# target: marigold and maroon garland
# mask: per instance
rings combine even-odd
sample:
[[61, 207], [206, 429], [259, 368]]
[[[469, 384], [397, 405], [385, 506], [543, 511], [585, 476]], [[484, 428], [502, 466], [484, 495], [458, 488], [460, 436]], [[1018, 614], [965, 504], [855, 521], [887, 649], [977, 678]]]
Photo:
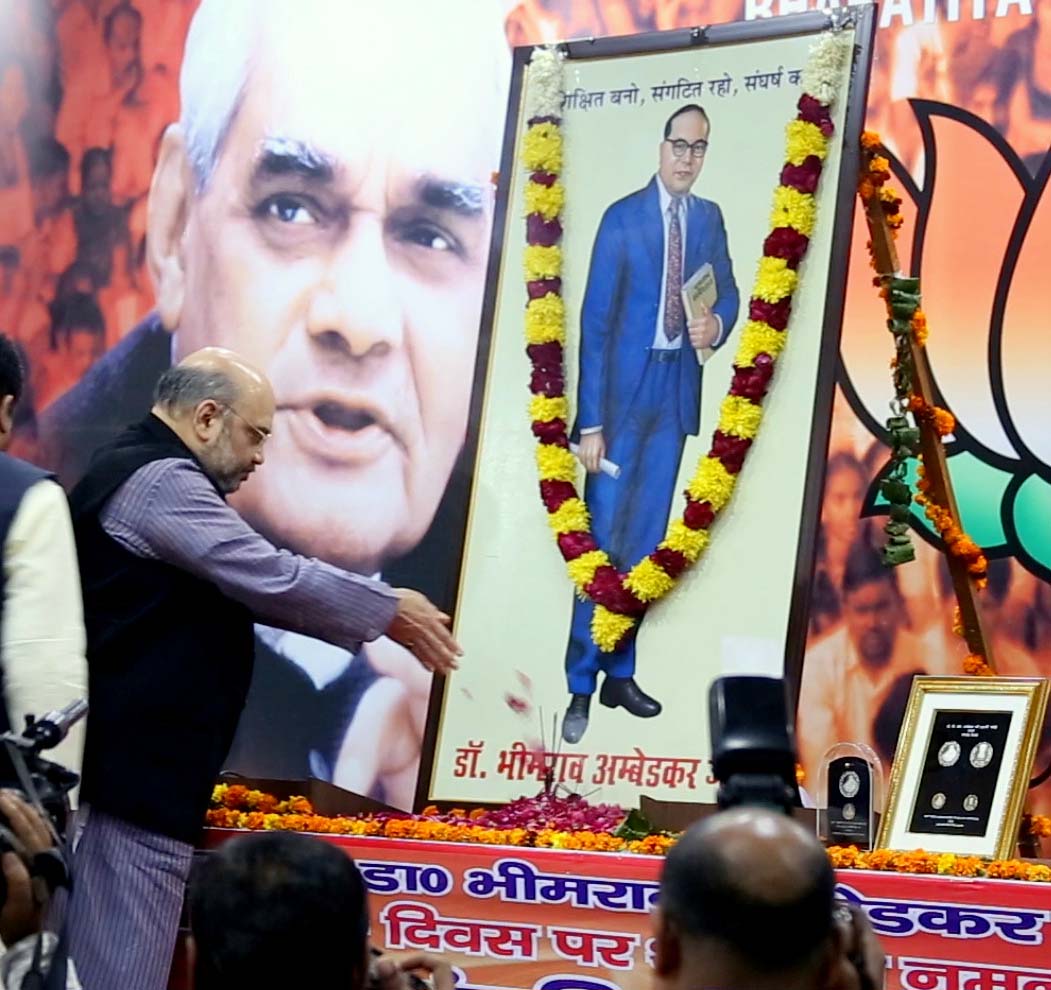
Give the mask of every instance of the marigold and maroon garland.
[[[926, 423], [942, 438], [949, 436], [956, 426], [951, 412], [926, 402], [914, 388], [912, 346], [925, 347], [929, 333], [927, 319], [922, 309], [919, 279], [879, 273], [876, 257], [869, 242], [870, 261], [876, 273], [874, 281], [886, 303], [889, 329], [895, 338], [895, 355], [892, 366], [896, 408], [887, 425], [892, 452], [891, 463], [881, 483], [881, 491], [889, 503], [890, 519], [884, 527], [888, 540], [883, 552], [884, 562], [892, 566], [915, 558], [908, 527], [911, 501], [923, 506], [925, 515], [943, 539], [947, 553], [965, 563], [969, 576], [980, 591], [987, 585], [988, 562], [979, 545], [963, 530], [948, 508], [933, 497], [919, 450], [919, 429], [909, 424], [904, 414], [911, 412], [917, 424]], [[891, 167], [878, 134], [866, 131], [862, 136], [863, 165], [858, 192], [865, 206], [878, 202], [894, 237], [902, 226], [901, 197], [889, 184]], [[969, 675], [990, 676], [994, 673], [983, 657], [973, 653], [964, 658], [963, 671]], [[919, 462], [915, 495], [906, 481], [908, 459], [915, 456]], [[954, 616], [954, 631], [963, 636], [963, 627], [958, 608]]]
[[524, 263], [528, 301], [525, 312], [526, 349], [532, 364], [530, 416], [538, 445], [536, 451], [541, 497], [569, 575], [579, 593], [595, 602], [591, 637], [604, 653], [625, 646], [649, 605], [665, 596], [707, 547], [713, 522], [730, 500], [747, 454], [760, 429], [763, 398], [771, 383], [775, 362], [786, 342], [792, 303], [817, 215], [816, 190], [833, 132], [832, 111], [852, 44], [846, 33], [828, 32], [815, 44], [804, 72], [797, 116], [786, 127], [786, 158], [774, 196], [770, 233], [765, 241], [735, 360], [732, 379], [708, 453], [700, 460], [685, 493], [686, 505], [656, 549], [626, 572], [619, 571], [591, 534], [588, 508], [576, 490], [577, 462], [569, 447], [570, 405], [565, 393], [565, 308], [562, 296], [561, 218], [566, 194], [560, 177], [563, 161], [561, 106], [564, 97], [561, 55], [553, 48], [535, 50], [529, 68], [530, 114], [520, 162], [530, 176], [524, 192], [527, 242]]

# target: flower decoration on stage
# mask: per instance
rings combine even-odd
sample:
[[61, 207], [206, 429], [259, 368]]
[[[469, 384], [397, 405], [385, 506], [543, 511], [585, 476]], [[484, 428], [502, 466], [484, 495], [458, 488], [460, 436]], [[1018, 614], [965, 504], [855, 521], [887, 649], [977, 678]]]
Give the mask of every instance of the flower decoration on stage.
[[624, 647], [647, 608], [672, 590], [677, 580], [707, 549], [714, 520], [731, 499], [746, 456], [758, 434], [762, 418], [762, 400], [771, 383], [776, 360], [786, 344], [792, 303], [817, 216], [816, 190], [833, 132], [832, 111], [853, 45], [844, 33], [828, 32], [816, 42], [802, 75], [802, 91], [795, 118], [787, 125], [785, 160], [774, 196], [770, 224], [734, 362], [732, 379], [708, 453], [701, 458], [685, 492], [686, 504], [682, 515], [671, 523], [661, 544], [624, 573], [591, 536], [588, 508], [576, 490], [577, 462], [569, 447], [568, 428], [571, 412], [566, 395], [564, 357], [566, 313], [562, 298], [561, 215], [566, 196], [560, 177], [564, 157], [562, 143], [563, 57], [555, 47], [539, 48], [532, 53], [528, 81], [528, 120], [519, 162], [528, 175], [524, 196], [527, 242], [523, 256], [528, 300], [524, 317], [527, 352], [532, 364], [530, 412], [542, 501], [569, 575], [580, 594], [594, 601], [591, 637], [604, 653]]
[[[297, 831], [326, 835], [341, 835], [600, 852], [665, 856], [678, 836], [664, 833], [622, 839], [617, 833], [626, 816], [624, 810], [612, 805], [593, 805], [579, 796], [563, 797], [547, 794], [519, 799], [501, 808], [439, 811], [437, 807], [427, 807], [418, 815], [403, 813], [373, 814], [361, 817], [318, 816], [308, 798], [295, 796], [283, 799], [240, 785], [219, 784], [214, 788], [205, 823], [214, 828]], [[1031, 861], [989, 861], [978, 858], [926, 852], [860, 851], [853, 847], [832, 847], [827, 851], [835, 869], [860, 869], [1051, 882], [1051, 868]], [[1036, 837], [1051, 838], [1051, 818], [1027, 815], [1023, 828]]]

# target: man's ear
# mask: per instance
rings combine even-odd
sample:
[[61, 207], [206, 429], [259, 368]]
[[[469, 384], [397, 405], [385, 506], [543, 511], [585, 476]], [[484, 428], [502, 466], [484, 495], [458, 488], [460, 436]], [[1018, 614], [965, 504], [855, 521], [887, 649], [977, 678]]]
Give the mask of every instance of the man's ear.
[[222, 429], [225, 410], [214, 399], [205, 399], [196, 406], [193, 416], [193, 429], [201, 441], [211, 441]]
[[683, 960], [683, 951], [681, 939], [674, 926], [670, 924], [664, 912], [658, 907], [654, 914], [655, 939], [654, 944], [654, 969], [657, 976], [665, 979], [674, 977], [682, 968]]
[[156, 295], [156, 309], [165, 328], [170, 332], [176, 330], [181, 318], [185, 294], [185, 269], [183, 243], [194, 186], [193, 172], [186, 151], [185, 139], [180, 125], [172, 124], [164, 133], [149, 192], [147, 214], [147, 260]]
[[13, 395], [6, 395], [0, 398], [0, 450], [5, 449], [10, 441], [13, 432], [15, 399]]

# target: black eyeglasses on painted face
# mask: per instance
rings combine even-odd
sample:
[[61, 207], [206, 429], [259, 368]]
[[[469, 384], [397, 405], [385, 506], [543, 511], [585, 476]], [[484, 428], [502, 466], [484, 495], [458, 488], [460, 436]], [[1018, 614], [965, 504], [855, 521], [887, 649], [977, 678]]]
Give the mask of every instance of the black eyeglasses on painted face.
[[665, 138], [666, 142], [670, 144], [672, 152], [675, 158], [681, 159], [689, 152], [693, 158], [698, 159], [704, 156], [708, 147], [708, 141], [703, 139], [697, 141], [692, 144], [682, 139], [669, 139]]

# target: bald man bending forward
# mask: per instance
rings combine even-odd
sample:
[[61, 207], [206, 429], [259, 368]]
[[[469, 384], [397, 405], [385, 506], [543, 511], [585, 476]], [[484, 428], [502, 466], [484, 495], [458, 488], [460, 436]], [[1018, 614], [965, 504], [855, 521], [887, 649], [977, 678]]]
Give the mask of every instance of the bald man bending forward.
[[163, 990], [167, 981], [193, 846], [202, 829], [212, 787], [231, 743], [252, 675], [254, 620], [311, 635], [351, 650], [384, 634], [410, 648], [426, 668], [442, 673], [454, 667], [459, 650], [446, 627], [449, 620], [417, 592], [395, 589], [310, 558], [280, 551], [249, 527], [225, 501], [261, 464], [274, 413], [274, 396], [264, 375], [230, 352], [212, 348], [194, 354], [161, 376], [152, 413], [99, 451], [71, 499], [84, 596], [92, 709], [88, 725], [70, 915], [71, 952], [88, 990]]

